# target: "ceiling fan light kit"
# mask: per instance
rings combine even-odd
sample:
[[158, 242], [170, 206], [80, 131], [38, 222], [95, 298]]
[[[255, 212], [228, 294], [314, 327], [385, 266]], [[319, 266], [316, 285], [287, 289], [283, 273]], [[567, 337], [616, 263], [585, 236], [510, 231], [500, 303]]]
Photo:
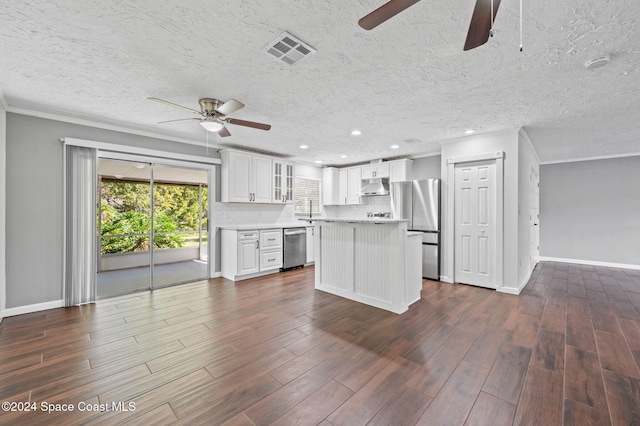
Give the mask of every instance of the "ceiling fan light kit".
[[223, 129], [224, 125], [213, 118], [207, 118], [207, 119], [200, 121], [201, 126], [205, 129], [210, 132], [217, 132]]

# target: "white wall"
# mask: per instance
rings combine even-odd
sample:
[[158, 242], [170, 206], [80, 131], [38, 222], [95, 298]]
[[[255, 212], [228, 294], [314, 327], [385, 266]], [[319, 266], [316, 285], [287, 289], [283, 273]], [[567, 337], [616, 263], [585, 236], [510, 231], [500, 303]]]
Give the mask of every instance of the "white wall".
[[530, 259], [530, 218], [529, 220], [530, 209], [536, 207], [532, 205], [533, 201], [530, 196], [530, 180], [531, 174], [539, 178], [540, 174], [540, 161], [525, 130], [521, 129], [518, 135], [518, 154], [519, 158], [518, 162], [519, 166], [518, 175], [518, 281], [520, 290], [526, 285], [530, 277], [532, 271]]
[[6, 113], [4, 101], [1, 90], [0, 92], [0, 323], [4, 317], [4, 312], [6, 305], [6, 248], [5, 244], [6, 238], [6, 184]]
[[540, 243], [541, 257], [584, 263], [640, 267], [640, 156], [542, 165], [540, 180], [541, 193], [540, 200]]
[[504, 208], [503, 212], [504, 222], [504, 250], [503, 291], [517, 292], [518, 282], [518, 131], [514, 129], [504, 131], [469, 136], [444, 144], [441, 151], [442, 187], [442, 248], [441, 274], [446, 281], [454, 278], [454, 262], [453, 255], [449, 253], [449, 244], [453, 243], [454, 227], [454, 221], [453, 212], [448, 211], [448, 199], [454, 196], [454, 182], [448, 182], [447, 169], [447, 159], [452, 158], [491, 153], [505, 151], [504, 168]]

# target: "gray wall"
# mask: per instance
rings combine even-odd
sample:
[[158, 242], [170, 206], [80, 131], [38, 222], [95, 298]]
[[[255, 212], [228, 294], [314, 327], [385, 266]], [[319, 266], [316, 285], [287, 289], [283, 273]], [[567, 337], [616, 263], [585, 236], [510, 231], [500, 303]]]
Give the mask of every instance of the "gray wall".
[[546, 165], [540, 166], [540, 244], [541, 256], [568, 259], [640, 265], [640, 156]]
[[[206, 155], [204, 147], [67, 123], [7, 112], [6, 133], [6, 247], [6, 309], [62, 299], [63, 199], [63, 146], [59, 138], [68, 137], [195, 155]], [[214, 157], [218, 157], [215, 151], [211, 151]]]
[[435, 155], [433, 156], [417, 158], [413, 159], [412, 172], [412, 179], [416, 180], [433, 179], [441, 177], [441, 155]]

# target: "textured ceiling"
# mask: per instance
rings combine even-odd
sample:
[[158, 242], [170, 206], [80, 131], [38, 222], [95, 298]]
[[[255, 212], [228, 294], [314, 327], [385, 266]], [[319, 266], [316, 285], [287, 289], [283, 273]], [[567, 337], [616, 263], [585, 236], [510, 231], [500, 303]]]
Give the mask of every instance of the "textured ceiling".
[[[247, 105], [232, 117], [268, 123], [274, 127], [268, 132], [229, 125], [232, 136], [221, 140], [211, 133], [210, 144], [228, 144], [285, 155], [307, 163], [321, 158], [327, 164], [344, 164], [440, 151], [440, 142], [463, 136], [466, 129], [484, 132], [524, 126], [543, 162], [600, 156], [640, 153], [640, 115], [640, 3], [636, 0], [524, 0], [524, 52], [519, 51], [519, 1], [502, 0], [495, 25], [496, 35], [486, 45], [465, 53], [462, 49], [475, 0], [422, 1], [369, 32], [357, 26], [358, 19], [385, 2], [377, 0], [343, 2], [323, 0], [241, 0], [140, 2], [136, 0], [97, 1], [3, 0], [0, 4], [0, 86], [10, 110], [28, 109], [97, 121], [205, 143], [207, 134], [195, 121], [159, 126], [158, 121], [190, 117], [188, 112], [145, 100], [151, 95], [197, 109], [199, 98], [237, 99]], [[318, 51], [292, 67], [266, 54], [262, 49], [285, 29]], [[609, 65], [595, 70], [585, 70], [584, 62], [604, 54], [612, 56]], [[354, 128], [363, 131], [359, 137], [349, 135]], [[310, 147], [300, 151], [300, 143]]]

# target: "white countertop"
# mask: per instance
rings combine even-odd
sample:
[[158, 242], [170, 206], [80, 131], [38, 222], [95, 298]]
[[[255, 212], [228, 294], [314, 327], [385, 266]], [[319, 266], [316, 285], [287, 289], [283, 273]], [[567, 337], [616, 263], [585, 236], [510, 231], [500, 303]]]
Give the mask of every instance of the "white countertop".
[[408, 219], [403, 219], [381, 218], [328, 218], [326, 219], [315, 219], [314, 221], [320, 222], [339, 223], [364, 223], [383, 224], [381, 223], [390, 224], [408, 222]]
[[277, 229], [304, 227], [312, 226], [308, 222], [300, 221], [298, 222], [285, 223], [273, 224], [251, 224], [231, 225], [227, 225], [219, 226], [218, 229], [229, 230], [243, 231], [254, 230]]

